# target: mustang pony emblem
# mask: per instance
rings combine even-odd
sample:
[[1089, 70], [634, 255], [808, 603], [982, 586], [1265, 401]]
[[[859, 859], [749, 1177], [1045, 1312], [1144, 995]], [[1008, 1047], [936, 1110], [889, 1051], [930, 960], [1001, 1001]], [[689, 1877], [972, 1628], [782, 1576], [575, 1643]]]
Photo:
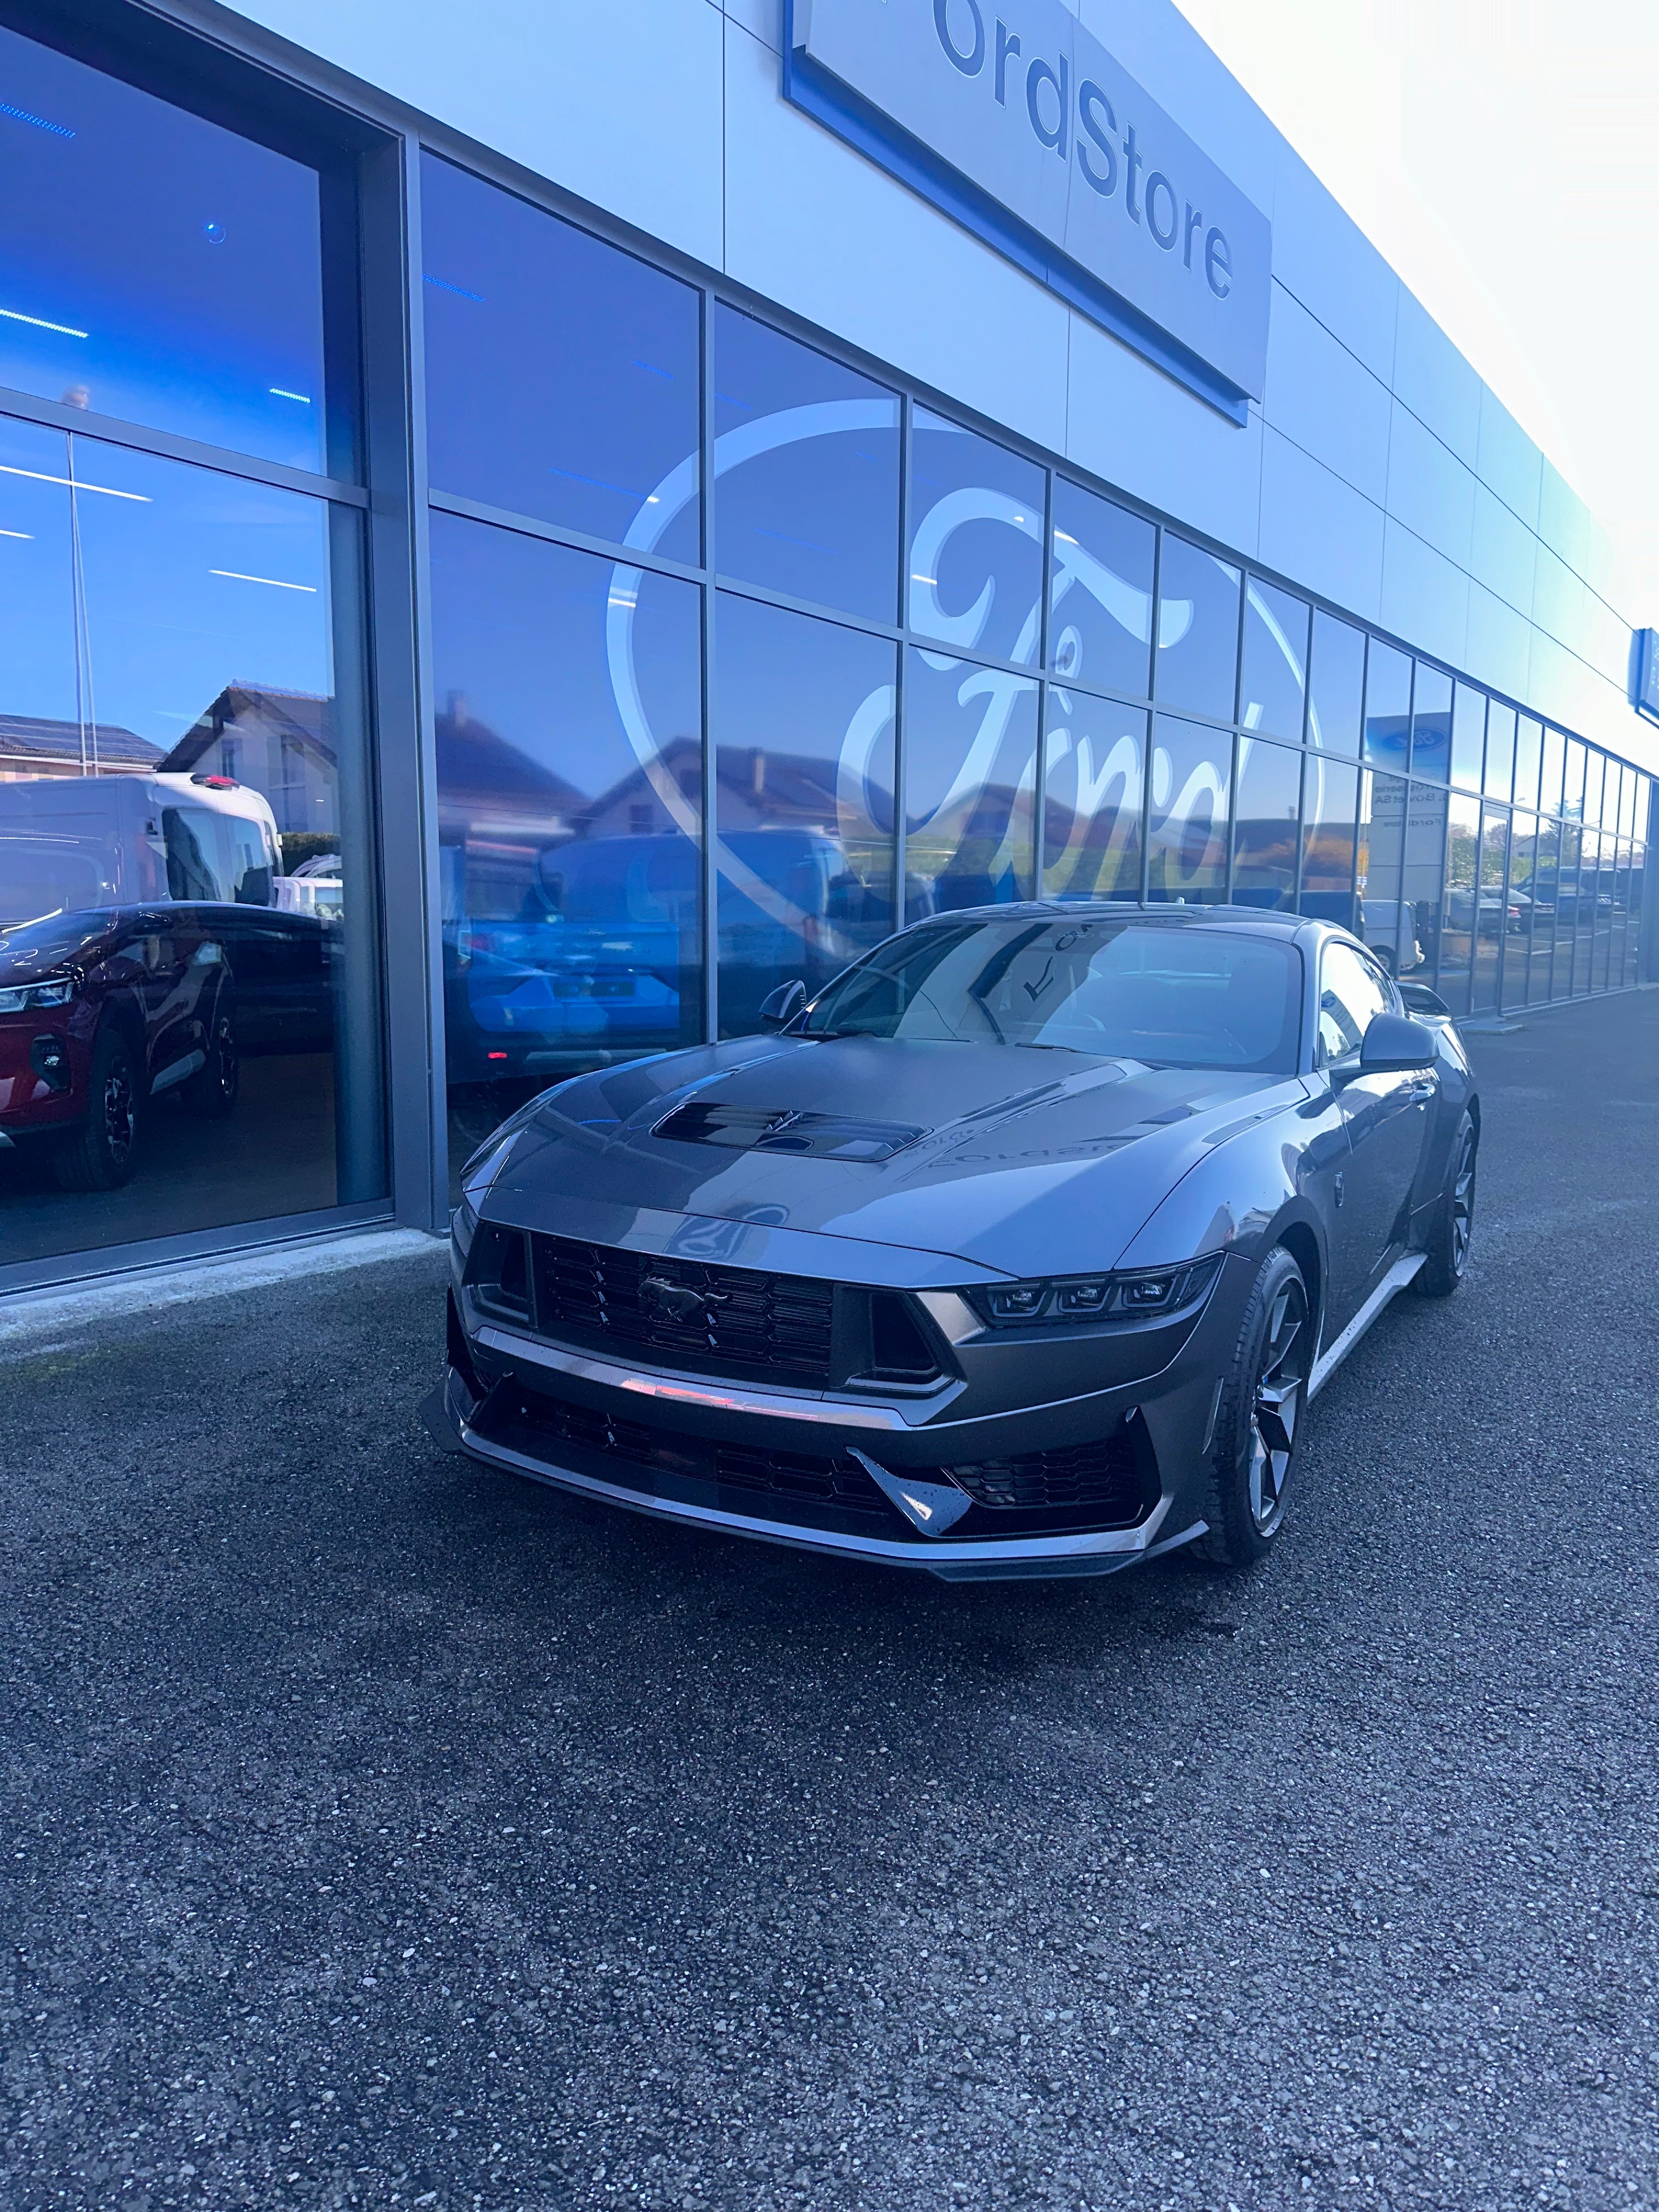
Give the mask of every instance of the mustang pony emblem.
[[656, 1275], [644, 1276], [640, 1285], [641, 1300], [649, 1317], [659, 1322], [679, 1327], [693, 1326], [706, 1320], [714, 1306], [727, 1302], [727, 1292], [704, 1291]]

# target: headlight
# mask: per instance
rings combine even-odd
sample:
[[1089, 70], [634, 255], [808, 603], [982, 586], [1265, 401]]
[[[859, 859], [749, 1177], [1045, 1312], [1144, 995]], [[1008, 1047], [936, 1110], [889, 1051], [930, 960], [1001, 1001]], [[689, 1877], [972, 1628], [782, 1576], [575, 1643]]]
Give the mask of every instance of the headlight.
[[15, 988], [0, 990], [0, 1014], [9, 1014], [65, 1005], [74, 997], [76, 987], [72, 979], [58, 978]]
[[1042, 1279], [973, 1289], [967, 1294], [974, 1306], [993, 1327], [1001, 1328], [1085, 1322], [1104, 1318], [1124, 1319], [1173, 1313], [1191, 1307], [1206, 1295], [1220, 1270], [1223, 1255], [1215, 1254], [1182, 1267], [1080, 1278]]
[[464, 1195], [461, 1205], [454, 1210], [451, 1218], [452, 1233], [458, 1258], [465, 1266], [477, 1225], [478, 1218], [471, 1203]]

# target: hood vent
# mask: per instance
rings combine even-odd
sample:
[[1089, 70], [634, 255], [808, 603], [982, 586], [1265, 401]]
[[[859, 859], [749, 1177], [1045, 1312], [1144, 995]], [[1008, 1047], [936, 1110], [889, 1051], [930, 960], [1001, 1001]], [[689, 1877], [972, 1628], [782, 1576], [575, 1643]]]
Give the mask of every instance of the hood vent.
[[653, 1134], [666, 1140], [710, 1145], [737, 1151], [751, 1151], [870, 1164], [884, 1163], [929, 1133], [921, 1127], [858, 1120], [822, 1113], [690, 1102], [677, 1108], [653, 1128]]

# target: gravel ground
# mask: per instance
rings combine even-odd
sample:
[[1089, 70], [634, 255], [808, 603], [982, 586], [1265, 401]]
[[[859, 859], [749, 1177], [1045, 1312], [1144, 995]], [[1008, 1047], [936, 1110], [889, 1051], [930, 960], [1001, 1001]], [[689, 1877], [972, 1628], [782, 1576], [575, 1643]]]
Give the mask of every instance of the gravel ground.
[[1288, 1535], [1267, 1570], [1241, 1580], [1175, 1559], [1105, 1583], [952, 1589], [670, 1530], [482, 1472], [428, 1446], [413, 1413], [438, 1360], [440, 1268], [428, 1257], [96, 1324], [9, 1360], [3, 1917], [10, 1971], [0, 1990], [0, 2204], [44, 2207], [808, 2208], [1427, 2206], [1659, 2208], [1655, 1266], [1659, 1240], [1659, 992], [1473, 1039], [1488, 1113], [1475, 1266], [1451, 1304], [1397, 1304], [1319, 1403]]

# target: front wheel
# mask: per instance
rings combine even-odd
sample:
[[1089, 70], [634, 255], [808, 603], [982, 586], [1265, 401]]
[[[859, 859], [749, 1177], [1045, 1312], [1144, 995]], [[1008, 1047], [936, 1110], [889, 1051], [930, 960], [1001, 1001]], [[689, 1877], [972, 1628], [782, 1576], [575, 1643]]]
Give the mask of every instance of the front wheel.
[[1473, 1231], [1478, 1162], [1478, 1133], [1471, 1114], [1464, 1111], [1452, 1147], [1452, 1170], [1435, 1209], [1427, 1243], [1425, 1262], [1413, 1279], [1412, 1287], [1421, 1296], [1440, 1297], [1449, 1296], [1459, 1287], [1465, 1273]]
[[113, 1191], [130, 1180], [135, 1163], [138, 1124], [138, 1091], [132, 1060], [117, 1030], [107, 1027], [95, 1041], [89, 1072], [88, 1111], [83, 1126], [61, 1145], [56, 1158], [56, 1171], [61, 1186], [70, 1192]]
[[1298, 1447], [1314, 1353], [1312, 1305], [1302, 1273], [1288, 1250], [1276, 1246], [1261, 1268], [1247, 1305], [1233, 1363], [1223, 1385], [1211, 1460], [1207, 1533], [1194, 1547], [1200, 1556], [1237, 1569], [1251, 1565], [1267, 1555], [1282, 1527]]

